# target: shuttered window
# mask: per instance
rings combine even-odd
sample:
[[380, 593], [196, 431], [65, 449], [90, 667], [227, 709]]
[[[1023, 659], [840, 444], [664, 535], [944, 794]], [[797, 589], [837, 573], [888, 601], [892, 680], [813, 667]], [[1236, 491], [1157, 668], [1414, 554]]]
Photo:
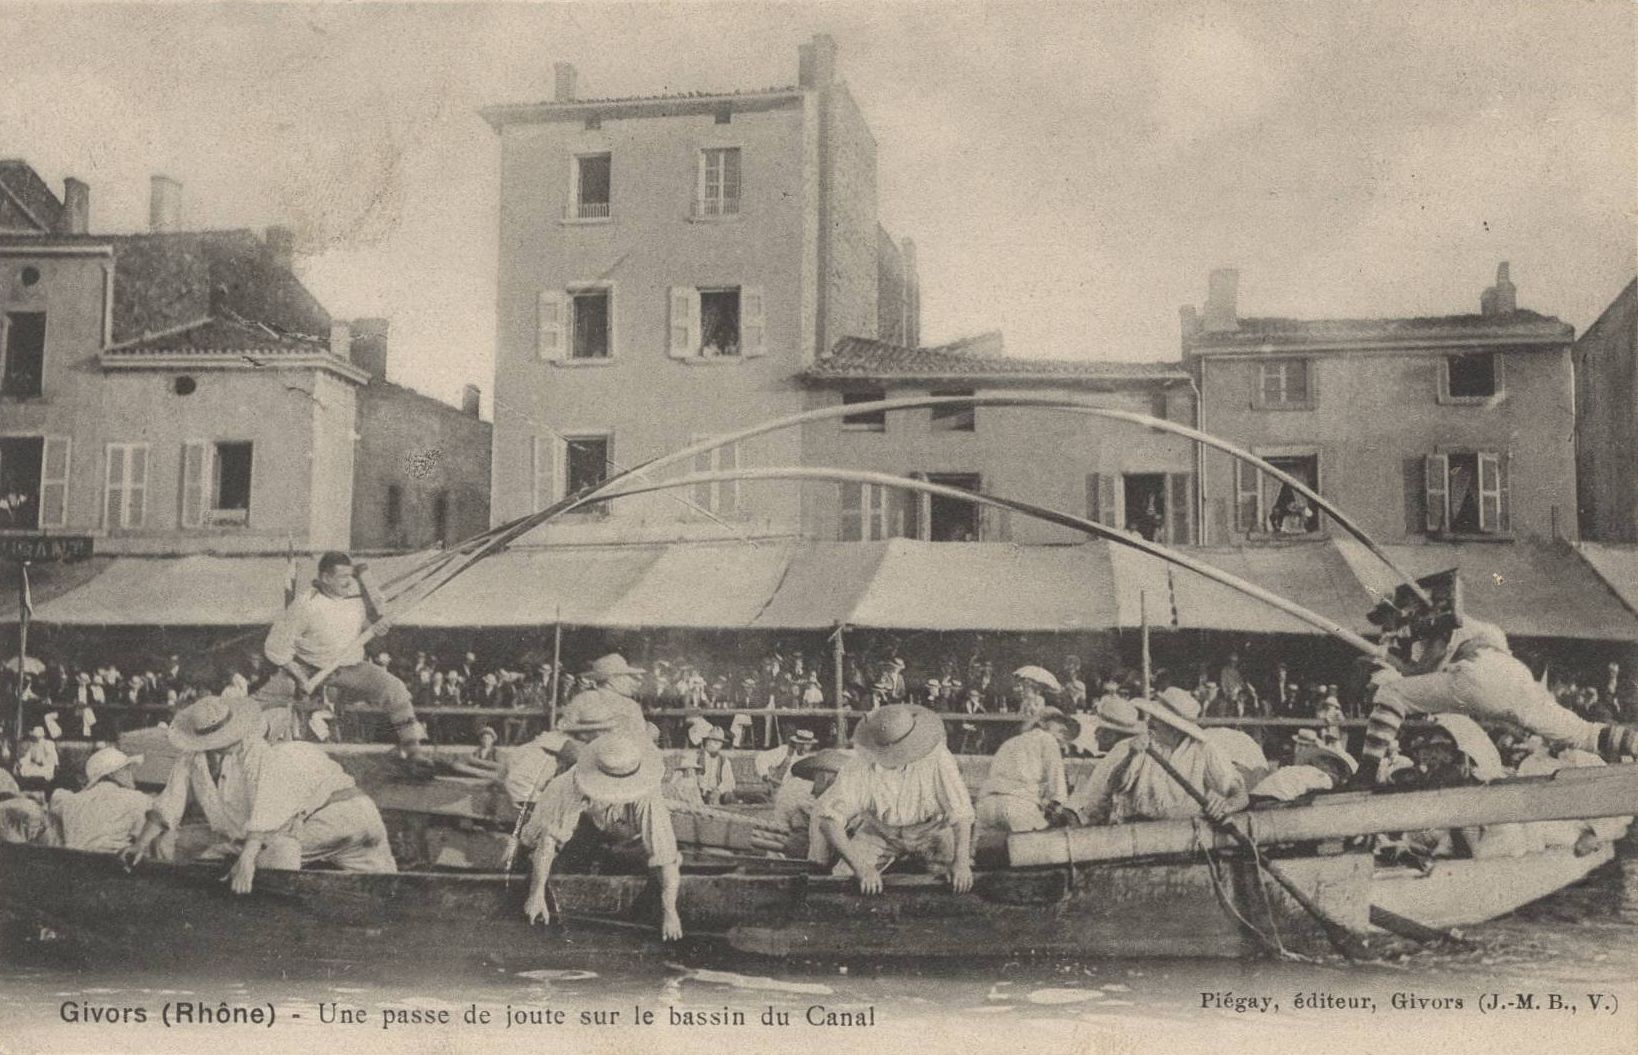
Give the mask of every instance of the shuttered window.
[[145, 523], [146, 497], [148, 476], [149, 446], [145, 444], [110, 443], [106, 448], [106, 458], [103, 523], [108, 530], [142, 528]]

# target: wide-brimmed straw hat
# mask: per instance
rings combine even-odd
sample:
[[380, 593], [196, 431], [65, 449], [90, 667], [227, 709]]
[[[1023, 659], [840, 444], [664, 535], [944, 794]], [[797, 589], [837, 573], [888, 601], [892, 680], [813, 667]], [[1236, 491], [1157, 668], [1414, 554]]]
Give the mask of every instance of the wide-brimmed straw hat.
[[261, 705], [252, 698], [205, 696], [177, 715], [168, 731], [168, 738], [174, 746], [187, 751], [201, 751], [221, 749], [237, 743], [253, 735], [264, 735], [265, 724]]
[[854, 747], [870, 761], [888, 768], [900, 768], [920, 759], [945, 742], [945, 733], [942, 720], [936, 713], [922, 706], [913, 704], [893, 704], [881, 707], [867, 716], [859, 725], [854, 736]]
[[632, 737], [620, 734], [610, 734], [598, 738], [587, 746], [572, 770], [576, 784], [585, 796], [598, 802], [620, 804], [632, 802], [654, 791], [663, 782], [664, 762], [658, 749]]
[[729, 739], [728, 735], [719, 727], [712, 725], [710, 729], [704, 732], [701, 738], [701, 743], [715, 741], [721, 743], [727, 743]]
[[1494, 743], [1478, 724], [1470, 716], [1454, 713], [1440, 713], [1432, 716], [1432, 721], [1446, 732], [1452, 738], [1458, 750], [1467, 755], [1473, 767], [1473, 775], [1481, 781], [1488, 782], [1505, 776], [1506, 772]]
[[1013, 673], [1014, 677], [1030, 681], [1055, 693], [1062, 693], [1062, 687], [1055, 675], [1041, 667], [1033, 665], [1027, 665], [1017, 669]]
[[602, 656], [593, 662], [585, 675], [600, 683], [619, 675], [640, 675], [647, 672], [643, 669], [630, 666], [621, 654], [614, 653]]
[[617, 700], [602, 698], [602, 694], [594, 693], [590, 698], [582, 700], [572, 706], [564, 720], [558, 724], [558, 729], [566, 733], [589, 732], [606, 732], [621, 726], [622, 714], [617, 708]]
[[1194, 696], [1181, 688], [1171, 687], [1159, 692], [1157, 700], [1141, 700], [1133, 701], [1136, 708], [1143, 713], [1197, 740], [1204, 740], [1203, 730], [1196, 722], [1201, 713], [1201, 704]]
[[1269, 763], [1261, 746], [1248, 734], [1238, 729], [1218, 727], [1202, 730], [1203, 740], [1221, 752], [1231, 762], [1244, 771], [1260, 771], [1269, 769]]
[[85, 786], [89, 787], [123, 769], [140, 765], [145, 757], [141, 754], [128, 756], [116, 747], [110, 746], [94, 752], [85, 762]]
[[790, 775], [805, 780], [812, 780], [821, 772], [839, 772], [855, 755], [850, 751], [833, 748], [829, 748], [797, 760], [790, 767]]
[[798, 729], [788, 738], [788, 742], [792, 744], [815, 745], [818, 743], [818, 738], [812, 731], [805, 729]]
[[1128, 735], [1135, 735], [1144, 731], [1144, 715], [1132, 700], [1117, 696], [1101, 698], [1096, 704], [1094, 712], [1094, 727]]

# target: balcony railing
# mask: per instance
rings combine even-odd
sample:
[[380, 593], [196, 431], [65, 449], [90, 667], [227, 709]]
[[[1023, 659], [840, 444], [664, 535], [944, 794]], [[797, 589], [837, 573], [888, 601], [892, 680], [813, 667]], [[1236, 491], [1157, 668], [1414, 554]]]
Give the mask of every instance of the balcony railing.
[[577, 204], [576, 218], [583, 219], [599, 219], [610, 218], [610, 201], [582, 201]]

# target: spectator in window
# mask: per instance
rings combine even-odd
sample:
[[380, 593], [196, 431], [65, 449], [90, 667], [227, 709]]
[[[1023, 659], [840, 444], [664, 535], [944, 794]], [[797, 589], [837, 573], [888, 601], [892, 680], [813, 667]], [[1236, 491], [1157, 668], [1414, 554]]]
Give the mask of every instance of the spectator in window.
[[1287, 485], [1282, 485], [1270, 517], [1270, 529], [1273, 534], [1280, 535], [1305, 534], [1317, 528], [1317, 517], [1306, 496]]

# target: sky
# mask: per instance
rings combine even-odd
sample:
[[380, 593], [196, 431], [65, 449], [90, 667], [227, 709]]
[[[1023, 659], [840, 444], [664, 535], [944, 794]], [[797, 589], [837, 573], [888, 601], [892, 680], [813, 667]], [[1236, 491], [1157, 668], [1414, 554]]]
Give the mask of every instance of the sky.
[[999, 328], [1010, 355], [1115, 360], [1176, 359], [1179, 306], [1201, 303], [1211, 268], [1239, 268], [1241, 314], [1320, 318], [1473, 313], [1500, 260], [1509, 260], [1520, 304], [1586, 328], [1636, 272], [1635, 7], [1620, 0], [1501, 2], [1026, 3], [612, 4], [23, 5], [0, 0], [0, 156], [27, 159], [59, 193], [65, 175], [90, 183], [93, 231], [143, 230], [152, 173], [180, 179], [187, 227], [295, 227], [301, 276], [335, 316], [392, 319], [390, 378], [455, 403], [465, 382], [491, 389], [498, 215], [498, 140], [477, 112], [485, 104], [549, 99], [554, 60], [579, 67], [583, 97], [793, 85], [799, 44], [821, 31], [837, 39], [840, 69], [877, 139], [881, 221], [918, 244], [926, 343]]

